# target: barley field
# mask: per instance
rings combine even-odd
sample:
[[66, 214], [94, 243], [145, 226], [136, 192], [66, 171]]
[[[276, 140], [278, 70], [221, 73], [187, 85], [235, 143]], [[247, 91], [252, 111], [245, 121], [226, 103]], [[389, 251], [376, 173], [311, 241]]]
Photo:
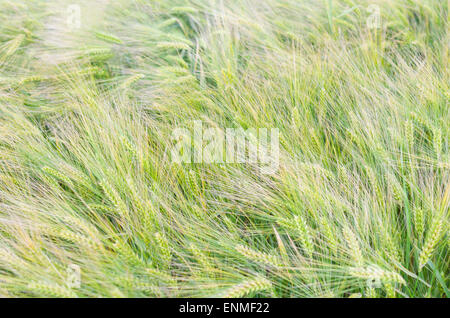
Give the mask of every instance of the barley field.
[[[448, 1], [444, 0], [78, 0], [0, 0], [0, 243], [0, 297], [365, 297], [449, 297], [450, 107]], [[245, 132], [242, 139], [227, 135], [234, 131]]]

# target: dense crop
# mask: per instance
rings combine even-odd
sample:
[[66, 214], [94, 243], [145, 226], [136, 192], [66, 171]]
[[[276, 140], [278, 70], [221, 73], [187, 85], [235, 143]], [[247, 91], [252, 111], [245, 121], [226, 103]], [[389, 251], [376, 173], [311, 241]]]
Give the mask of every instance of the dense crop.
[[[0, 296], [12, 297], [449, 297], [449, 292], [450, 118], [448, 6], [443, 0], [242, 0], [140, 0], [88, 1], [0, 0], [0, 209]], [[174, 150], [189, 154], [189, 147], [177, 148], [176, 129], [192, 133], [200, 121], [204, 132], [210, 128], [279, 129], [277, 169], [265, 174], [259, 161], [211, 162], [205, 160], [173, 161]]]

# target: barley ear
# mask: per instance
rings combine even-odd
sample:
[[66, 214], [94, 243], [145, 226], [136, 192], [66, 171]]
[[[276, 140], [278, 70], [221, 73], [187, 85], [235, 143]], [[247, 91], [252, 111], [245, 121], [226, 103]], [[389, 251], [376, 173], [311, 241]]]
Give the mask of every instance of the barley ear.
[[170, 250], [170, 246], [168, 241], [166, 237], [159, 232], [158, 232], [154, 234], [155, 239], [161, 252], [161, 258], [163, 262], [165, 267], [169, 267], [171, 262], [172, 256], [172, 254]]
[[346, 227], [345, 227], [343, 231], [343, 235], [348, 247], [350, 250], [351, 255], [355, 264], [362, 265], [363, 263], [363, 258], [358, 241], [355, 234], [354, 233], [350, 228]]
[[237, 252], [238, 252], [249, 259], [256, 262], [268, 265], [275, 266], [273, 267], [281, 266], [281, 263], [276, 256], [254, 250], [247, 247], [243, 245], [237, 245], [235, 248]]
[[440, 238], [441, 234], [443, 230], [443, 223], [441, 219], [437, 218], [433, 221], [424, 244], [419, 256], [419, 269], [421, 270], [426, 264], [429, 260]]
[[300, 240], [305, 251], [308, 256], [308, 257], [312, 258], [313, 252], [313, 243], [308, 226], [304, 220], [304, 219], [298, 216], [295, 217], [295, 222], [300, 236]]
[[56, 284], [52, 284], [41, 282], [43, 283], [34, 282], [30, 282], [27, 287], [30, 291], [35, 292], [38, 294], [46, 295], [50, 297], [59, 298], [77, 298], [77, 296], [72, 290], [62, 286]]
[[424, 230], [424, 213], [423, 209], [419, 208], [415, 208], [414, 211], [414, 218], [413, 220], [415, 229], [419, 240], [422, 240], [422, 238]]
[[227, 290], [223, 296], [223, 298], [238, 298], [243, 297], [247, 295], [262, 291], [271, 289], [272, 285], [270, 281], [262, 277], [258, 277], [254, 279], [246, 281], [234, 286]]

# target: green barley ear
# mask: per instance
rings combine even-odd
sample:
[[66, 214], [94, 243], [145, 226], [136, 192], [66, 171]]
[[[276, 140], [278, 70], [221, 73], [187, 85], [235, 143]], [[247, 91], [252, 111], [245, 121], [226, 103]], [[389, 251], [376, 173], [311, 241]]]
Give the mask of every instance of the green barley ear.
[[67, 176], [68, 176], [78, 184], [82, 185], [86, 188], [90, 188], [91, 186], [91, 182], [89, 178], [82, 172], [71, 166], [65, 165], [62, 167]]
[[161, 234], [161, 233], [158, 232], [154, 234], [155, 239], [159, 248], [161, 252], [161, 257], [165, 267], [169, 267], [171, 262], [172, 256], [172, 254], [170, 250], [169, 243], [166, 237]]
[[385, 229], [385, 230], [381, 231], [382, 235], [382, 239], [381, 243], [382, 243], [387, 247], [387, 251], [386, 251], [389, 257], [394, 261], [398, 263], [401, 263], [401, 250], [399, 247], [398, 240], [389, 230]]
[[91, 59], [93, 61], [100, 61], [108, 59], [112, 57], [113, 55], [111, 49], [107, 48], [95, 48], [91, 49], [88, 49], [81, 53], [79, 57], [82, 58], [87, 57]]
[[147, 263], [139, 256], [137, 255], [130, 245], [124, 242], [116, 241], [113, 245], [113, 249], [118, 252], [122, 259], [126, 261], [126, 262], [135, 266], [142, 267], [147, 267]]
[[165, 81], [167, 84], [176, 85], [180, 86], [185, 85], [187, 86], [194, 85], [198, 82], [197, 81], [195, 77], [189, 74], [190, 75], [182, 76], [177, 76], [176, 79], [168, 79]]
[[320, 139], [316, 132], [313, 128], [310, 128], [309, 132], [310, 134], [310, 138], [311, 146], [315, 153], [320, 153], [322, 148], [323, 143]]
[[[146, 232], [152, 232], [154, 228], [154, 224], [155, 214], [154, 208], [151, 202], [146, 202], [140, 195], [135, 183], [132, 178], [127, 178], [127, 182], [131, 190], [131, 197], [134, 208], [138, 215]], [[149, 243], [149, 235], [144, 235], [144, 239], [147, 244]]]
[[443, 221], [439, 218], [435, 218], [433, 221], [422, 249], [419, 256], [419, 269], [421, 270], [426, 264], [429, 260], [440, 238], [441, 234], [443, 230]]
[[311, 258], [312, 258], [314, 248], [313, 246], [313, 242], [312, 237], [311, 237], [309, 228], [304, 219], [298, 216], [295, 216], [294, 220], [299, 233], [301, 243], [307, 255]]
[[138, 213], [142, 216], [146, 214], [146, 209], [145, 204], [139, 194], [135, 183], [132, 178], [127, 177], [129, 178], [126, 179], [131, 190], [132, 202], [134, 206]]
[[168, 76], [168, 77], [172, 82], [175, 78], [176, 77], [189, 75], [192, 76], [192, 75], [189, 70], [188, 70], [183, 67], [175, 66], [167, 66], [159, 69], [162, 75]]
[[164, 295], [161, 293], [161, 289], [160, 287], [153, 284], [144, 280], [144, 281], [140, 279], [137, 277], [135, 277], [132, 282], [132, 286], [134, 291], [139, 291], [150, 292], [150, 294], [154, 297], [161, 297]]
[[368, 178], [370, 185], [375, 192], [375, 193], [377, 196], [377, 198], [383, 198], [384, 196], [381, 191], [376, 175], [372, 168], [366, 165], [365, 168]]
[[381, 142], [377, 141], [375, 143], [375, 148], [377, 155], [379, 155], [381, 160], [384, 162], [386, 162], [388, 159], [389, 161], [389, 154], [386, 149], [386, 148]]
[[230, 288], [222, 297], [225, 298], [238, 298], [243, 297], [247, 295], [266, 290], [271, 290], [272, 286], [271, 282], [265, 278], [261, 277], [257, 277], [257, 278], [243, 282]]
[[408, 147], [411, 151], [414, 147], [414, 126], [412, 121], [410, 120], [406, 120], [405, 123], [405, 134]]
[[388, 283], [398, 283], [404, 286], [406, 283], [402, 276], [396, 272], [384, 270], [376, 265], [370, 265], [365, 267], [355, 267], [350, 269], [350, 275], [359, 278], [366, 280], [369, 280], [377, 282]]
[[236, 235], [237, 224], [232, 220], [230, 216], [225, 215], [222, 219], [223, 221], [223, 225], [224, 225], [226, 230], [232, 235]]
[[77, 295], [73, 291], [68, 288], [56, 284], [52, 284], [41, 282], [42, 283], [33, 282], [29, 283], [27, 287], [30, 291], [35, 292], [39, 295], [47, 295], [48, 297], [61, 298], [77, 298]]
[[345, 166], [339, 165], [338, 168], [338, 176], [339, 182], [342, 182], [343, 187], [347, 194], [348, 192], [351, 188], [351, 186], [350, 177]]
[[296, 230], [296, 225], [294, 220], [281, 217], [278, 217], [276, 221], [278, 225], [282, 228], [292, 230]]
[[52, 234], [76, 244], [83, 246], [96, 251], [103, 249], [103, 246], [90, 238], [86, 236], [67, 230], [61, 230], [51, 231], [50, 229], [50, 234]]
[[442, 133], [440, 128], [436, 128], [434, 129], [433, 130], [433, 146], [437, 157], [439, 158], [441, 154], [442, 146]]
[[378, 296], [376, 291], [375, 288], [368, 287], [367, 289], [366, 287], [365, 293], [365, 297], [368, 298], [377, 298]]
[[10, 56], [15, 53], [22, 43], [25, 37], [25, 35], [23, 34], [18, 34], [14, 39], [7, 42], [8, 46], [8, 48], [6, 52], [5, 53], [6, 56]]
[[166, 283], [173, 284], [176, 282], [175, 278], [165, 272], [159, 270], [154, 268], [146, 268], [145, 271], [148, 274], [153, 277]]
[[362, 265], [364, 261], [363, 260], [362, 252], [361, 252], [359, 244], [355, 234], [354, 233], [349, 227], [345, 227], [343, 231], [343, 235], [349, 249], [354, 262], [359, 265]]
[[421, 240], [423, 235], [424, 229], [424, 213], [423, 209], [419, 208], [415, 208], [414, 211], [413, 220], [415, 229], [419, 240]]
[[158, 28], [164, 28], [168, 26], [172, 25], [179, 22], [178, 21], [176, 18], [170, 18], [164, 21], [159, 24], [158, 23]]
[[41, 169], [49, 175], [53, 177], [57, 180], [61, 181], [68, 185], [70, 185], [72, 184], [70, 179], [65, 175], [52, 168], [46, 166]]
[[392, 284], [392, 283], [387, 282], [389, 283], [385, 283], [384, 285], [386, 292], [386, 297], [389, 298], [394, 298], [396, 297], [396, 293], [393, 285]]
[[179, 66], [184, 68], [187, 69], [189, 68], [189, 66], [182, 57], [178, 56], [171, 55], [166, 57], [166, 59], [170, 62], [178, 65]]
[[23, 85], [27, 83], [34, 82], [40, 82], [48, 79], [47, 77], [35, 75], [33, 76], [29, 76], [22, 79], [18, 82], [18, 85]]
[[95, 36], [99, 39], [104, 41], [107, 42], [115, 44], [121, 44], [123, 43], [122, 40], [115, 36], [110, 34], [107, 34], [99, 32], [95, 32]]
[[254, 250], [247, 247], [239, 244], [235, 248], [237, 252], [238, 252], [247, 258], [253, 261], [264, 264], [269, 265], [276, 267], [281, 266], [280, 262], [276, 256]]
[[69, 215], [65, 215], [60, 217], [62, 221], [69, 225], [74, 226], [85, 231], [90, 234], [94, 235], [98, 238], [100, 238], [99, 236], [100, 234], [96, 226], [92, 223], [84, 219]]
[[126, 79], [121, 85], [121, 88], [127, 88], [129, 87], [141, 79], [145, 77], [145, 75], [141, 74], [137, 74], [132, 76], [131, 76]]
[[122, 275], [114, 279], [116, 283], [117, 284], [121, 286], [129, 292], [143, 291], [147, 291], [151, 292], [154, 296], [158, 297], [162, 297], [161, 289], [159, 287], [142, 280], [135, 276], [131, 274], [125, 274], [127, 275]]
[[98, 204], [91, 204], [90, 203], [89, 208], [97, 211], [101, 211], [103, 213], [116, 213], [117, 211], [113, 208], [110, 207], [106, 205]]
[[190, 49], [190, 47], [187, 43], [183, 42], [178, 42], [172, 41], [174, 42], [165, 41], [163, 42], [158, 42], [156, 45], [157, 48], [164, 49], [186, 50], [188, 50]]
[[65, 175], [70, 178], [74, 187], [80, 195], [86, 198], [90, 196], [92, 189], [92, 183], [91, 183], [89, 178], [83, 173], [77, 169], [71, 166], [67, 165], [63, 165], [61, 168]]
[[403, 198], [403, 190], [400, 184], [393, 174], [389, 173], [387, 176], [388, 185], [392, 192], [394, 198], [397, 202], [401, 203]]
[[47, 174], [44, 174], [41, 176], [42, 180], [46, 185], [51, 187], [52, 189], [53, 187], [58, 188], [60, 186], [58, 182], [58, 180], [57, 182], [53, 176], [51, 176], [51, 177], [47, 175], [48, 173], [47, 171]]
[[107, 180], [106, 178], [102, 180], [100, 184], [103, 190], [107, 197], [113, 204], [119, 213], [119, 214], [123, 216], [127, 216], [129, 213], [128, 214], [128, 209], [126, 205], [118, 193], [110, 184]]
[[411, 118], [413, 118], [416, 122], [425, 127], [428, 128], [430, 127], [430, 124], [427, 118], [423, 116], [419, 116], [417, 113], [413, 112], [411, 112]]
[[126, 297], [124, 293], [117, 287], [113, 287], [110, 291], [110, 296], [113, 298], [124, 298]]
[[322, 230], [321, 232], [329, 246], [330, 246], [331, 252], [335, 254], [337, 252], [338, 244], [332, 229], [326, 217], [322, 216], [319, 219], [319, 223]]
[[195, 204], [192, 207], [192, 212], [195, 217], [201, 220], [204, 220], [206, 216], [207, 216], [205, 212], [199, 205]]
[[198, 183], [197, 176], [194, 170], [190, 169], [188, 175], [187, 174], [188, 183], [192, 192], [195, 196], [197, 196], [201, 195], [201, 191]]
[[350, 141], [356, 144], [358, 144], [360, 139], [354, 132], [352, 129], [348, 129], [347, 132], [348, 136]]
[[195, 245], [191, 243], [190, 245], [190, 249], [194, 256], [196, 261], [206, 270], [207, 274], [212, 274], [214, 270], [214, 267], [213, 267], [203, 251], [200, 251]]

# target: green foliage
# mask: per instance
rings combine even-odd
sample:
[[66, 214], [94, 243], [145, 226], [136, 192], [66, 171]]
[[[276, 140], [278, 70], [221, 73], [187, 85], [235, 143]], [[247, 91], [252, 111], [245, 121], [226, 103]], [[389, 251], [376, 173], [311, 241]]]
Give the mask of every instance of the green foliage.
[[[0, 0], [0, 136], [0, 297], [442, 297], [447, 297], [450, 283], [449, 233], [450, 171], [449, 136], [450, 132], [448, 22], [447, 0], [376, 0], [380, 14], [379, 25], [369, 26], [371, 1], [215, 0], [141, 1], [79, 1], [81, 16], [80, 29], [69, 24], [67, 7], [74, 1]], [[201, 120], [205, 128], [279, 128], [279, 167], [273, 174], [263, 174], [252, 164], [173, 163], [170, 156], [174, 141], [171, 133], [178, 128], [192, 129], [195, 120]], [[74, 263], [81, 269], [80, 286], [68, 284], [68, 271]]]

